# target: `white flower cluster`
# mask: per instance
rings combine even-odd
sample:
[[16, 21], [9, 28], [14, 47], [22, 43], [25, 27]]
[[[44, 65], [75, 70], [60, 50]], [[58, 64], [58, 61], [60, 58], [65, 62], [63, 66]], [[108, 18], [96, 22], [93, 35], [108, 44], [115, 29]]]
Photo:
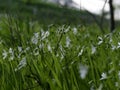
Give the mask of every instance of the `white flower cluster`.
[[104, 71], [101, 75], [101, 79], [99, 80], [103, 80], [108, 78], [107, 75], [106, 71], [105, 73]]
[[80, 64], [79, 67], [79, 72], [81, 79], [85, 79], [88, 72], [88, 66], [86, 65]]
[[3, 51], [2, 55], [4, 60], [5, 59], [8, 57], [9, 57], [9, 60], [14, 60], [14, 56], [15, 58], [14, 54], [14, 50], [11, 48], [10, 47], [8, 51], [4, 50]]
[[22, 59], [17, 66], [17, 68], [15, 68], [15, 71], [17, 71], [26, 66], [27, 65], [26, 58], [25, 56], [23, 59], [22, 57]]

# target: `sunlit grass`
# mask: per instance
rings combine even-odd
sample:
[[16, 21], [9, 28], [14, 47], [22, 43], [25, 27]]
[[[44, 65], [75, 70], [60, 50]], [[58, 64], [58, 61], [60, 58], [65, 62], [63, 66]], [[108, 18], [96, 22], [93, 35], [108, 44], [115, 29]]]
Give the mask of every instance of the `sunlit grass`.
[[120, 54], [120, 33], [118, 32], [103, 34], [95, 28], [92, 29], [88, 27], [82, 26], [78, 26], [74, 27], [65, 25], [60, 26], [50, 25], [45, 28], [41, 26], [38, 22], [22, 22], [10, 16], [7, 16], [1, 21], [0, 26], [1, 30], [0, 31], [0, 58], [0, 90], [57, 90], [120, 90], [119, 84], [120, 84], [119, 78], [120, 80], [120, 60], [119, 62]]

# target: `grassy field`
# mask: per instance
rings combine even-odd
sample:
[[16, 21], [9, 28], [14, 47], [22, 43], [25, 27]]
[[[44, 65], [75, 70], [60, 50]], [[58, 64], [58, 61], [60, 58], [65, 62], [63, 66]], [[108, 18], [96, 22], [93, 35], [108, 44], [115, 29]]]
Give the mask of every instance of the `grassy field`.
[[90, 27], [86, 27], [82, 25], [80, 26], [57, 25], [52, 24], [44, 27], [38, 22], [28, 21], [30, 22], [22, 22], [14, 17], [8, 16], [10, 15], [6, 15], [1, 19], [0, 26], [0, 90], [119, 90], [120, 88], [120, 59], [119, 61], [120, 55], [120, 35], [119, 30], [113, 33], [109, 33], [103, 34], [94, 26]]
[[[13, 3], [9, 3], [8, 0], [4, 0], [4, 1], [0, 3], [0, 90], [120, 90], [120, 59], [119, 61], [120, 55], [120, 28], [118, 27], [115, 32], [109, 33], [108, 27], [107, 19], [103, 24], [105, 30], [105, 34], [102, 33], [91, 15], [84, 11], [73, 10], [62, 7], [58, 7], [54, 5], [50, 4], [38, 3], [31, 3], [27, 4], [23, 2], [13, 0]], [[100, 17], [96, 16], [97, 20], [100, 21]]]

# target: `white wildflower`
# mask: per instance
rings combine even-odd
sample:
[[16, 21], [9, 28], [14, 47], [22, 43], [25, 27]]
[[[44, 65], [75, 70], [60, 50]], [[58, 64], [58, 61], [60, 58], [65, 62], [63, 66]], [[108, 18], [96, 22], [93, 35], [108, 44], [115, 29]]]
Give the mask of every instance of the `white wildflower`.
[[13, 52], [12, 48], [9, 48], [9, 53], [13, 53]]
[[26, 64], [26, 57], [22, 58], [22, 59], [18, 65], [16, 69], [15, 67], [15, 71], [17, 71], [26, 66], [27, 62]]
[[40, 49], [44, 48], [44, 44], [42, 42], [39, 46]]
[[78, 57], [82, 55], [84, 50], [84, 48], [83, 46], [81, 50], [78, 54]]
[[115, 45], [111, 45], [111, 49], [114, 51], [116, 48], [116, 46]]
[[120, 46], [120, 42], [118, 42], [119, 47]]
[[31, 39], [31, 41], [33, 44], [37, 44], [39, 39], [39, 33], [34, 33], [34, 35]]
[[96, 51], [96, 47], [92, 45], [92, 52], [90, 53], [94, 54]]
[[120, 49], [120, 42], [118, 42], [117, 50], [119, 47]]
[[103, 77], [99, 80], [101, 80], [107, 79], [107, 73], [102, 73], [101, 77], [102, 76]]
[[109, 43], [112, 43], [113, 39], [112, 41], [112, 38], [110, 38]]
[[69, 47], [70, 45], [71, 40], [70, 39], [67, 35], [66, 40], [66, 47]]
[[49, 43], [47, 49], [48, 47], [48, 52], [49, 50], [52, 54], [52, 49], [50, 44]]
[[33, 50], [33, 54], [36, 56], [39, 55], [39, 51], [38, 48], [36, 48]]
[[39, 38], [39, 32], [35, 33], [34, 32], [34, 36], [37, 38]]
[[65, 51], [63, 47], [62, 46], [61, 44], [59, 47], [61, 51], [61, 57], [60, 55], [61, 59], [62, 60], [63, 60], [65, 55]]
[[59, 47], [62, 52], [63, 55], [65, 55], [65, 51], [66, 52], [62, 45], [61, 46], [61, 43]]
[[72, 60], [71, 65], [75, 63], [75, 61], [73, 61]]
[[44, 36], [45, 33], [43, 29], [41, 29], [41, 36]]
[[12, 48], [10, 48], [9, 51], [10, 56], [10, 60], [13, 60], [14, 58], [14, 52]]
[[80, 64], [79, 66], [79, 70], [80, 76], [82, 79], [86, 79], [85, 78], [88, 72], [88, 67], [89, 66], [85, 65]]
[[62, 53], [61, 55], [61, 60], [63, 60], [64, 59], [64, 55]]
[[42, 36], [41, 40], [43, 40], [48, 37], [50, 33], [49, 32], [49, 31], [44, 32], [43, 30], [41, 37]]
[[103, 43], [103, 41], [99, 41], [98, 44], [99, 45]]
[[109, 34], [104, 35], [105, 38], [112, 38], [112, 33], [107, 33]]
[[74, 27], [73, 30], [73, 34], [76, 35], [78, 31], [77, 32], [77, 28]]
[[26, 47], [23, 52], [25, 52], [25, 53], [30, 50], [30, 47]]
[[34, 37], [32, 37], [31, 41], [33, 44], [37, 44], [38, 43], [38, 39]]
[[2, 55], [4, 60], [5, 59], [6, 59], [8, 55], [7, 51], [5, 50], [4, 49]]
[[14, 59], [14, 55], [11, 55], [10, 57], [10, 61]]
[[70, 25], [67, 29], [66, 28], [64, 32], [67, 33], [70, 29]]
[[21, 52], [22, 51], [22, 47], [18, 46], [18, 51]]
[[98, 38], [99, 40], [98, 45], [99, 45], [103, 43], [103, 41], [102, 37], [99, 36]]

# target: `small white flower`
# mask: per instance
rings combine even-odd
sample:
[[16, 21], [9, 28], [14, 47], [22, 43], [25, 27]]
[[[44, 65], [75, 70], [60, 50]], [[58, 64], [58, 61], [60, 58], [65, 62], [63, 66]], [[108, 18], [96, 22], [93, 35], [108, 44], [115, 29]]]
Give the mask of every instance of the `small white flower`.
[[109, 43], [112, 43], [113, 39], [112, 41], [112, 38], [110, 38]]
[[113, 48], [110, 48], [114, 51], [116, 48], [116, 46], [114, 45], [110, 46]]
[[9, 57], [10, 61], [14, 59], [14, 52], [12, 48], [9, 49], [10, 59]]
[[70, 39], [67, 35], [66, 40], [66, 47], [69, 47], [70, 45], [71, 40]]
[[13, 53], [13, 52], [12, 48], [9, 48], [9, 53]]
[[91, 52], [93, 55], [96, 51], [96, 46], [95, 48], [92, 44], [92, 52]]
[[40, 49], [44, 48], [44, 44], [42, 42], [39, 46]]
[[62, 53], [61, 55], [61, 60], [63, 60], [64, 59], [64, 55]]
[[21, 52], [22, 51], [22, 47], [18, 46], [18, 51]]
[[103, 43], [103, 41], [102, 37], [99, 36], [98, 38], [99, 40], [98, 45], [99, 45]]
[[106, 73], [102, 73], [101, 77], [102, 76], [103, 77], [99, 80], [101, 80], [107, 79], [107, 74]]
[[35, 33], [34, 34], [35, 38], [39, 38], [39, 32]]
[[82, 79], [86, 79], [85, 78], [88, 72], [88, 66], [80, 64], [79, 69], [80, 76]]
[[34, 32], [34, 36], [31, 38], [31, 42], [34, 44], [37, 44], [39, 39], [39, 32], [35, 33]]
[[38, 42], [38, 38], [37, 38], [33, 36], [31, 40], [32, 43], [36, 45]]
[[10, 57], [10, 61], [14, 59], [14, 55], [13, 55], [11, 56]]
[[64, 32], [67, 33], [70, 29], [70, 25], [67, 29], [66, 28]]
[[25, 52], [25, 53], [30, 50], [30, 47], [26, 47], [23, 52]]
[[52, 49], [50, 44], [48, 44], [48, 51], [52, 52]]
[[26, 66], [27, 62], [26, 64], [26, 57], [22, 58], [22, 59], [18, 65], [16, 69], [15, 67], [15, 71], [17, 71]]
[[118, 42], [117, 50], [119, 47], [120, 49], [120, 42]]
[[39, 55], [39, 51], [38, 48], [36, 48], [33, 50], [33, 54], [36, 56]]
[[44, 32], [43, 30], [41, 37], [42, 36], [41, 40], [43, 40], [49, 36], [50, 35], [49, 31]]
[[8, 55], [9, 54], [5, 51], [7, 50], [3, 50], [2, 57], [3, 55], [3, 59], [6, 59]]
[[84, 48], [83, 46], [81, 50], [78, 54], [78, 57], [82, 55], [84, 50]]
[[98, 44], [99, 45], [103, 43], [103, 41], [99, 41]]
[[76, 35], [77, 33], [77, 28], [74, 27], [73, 30], [73, 34]]

